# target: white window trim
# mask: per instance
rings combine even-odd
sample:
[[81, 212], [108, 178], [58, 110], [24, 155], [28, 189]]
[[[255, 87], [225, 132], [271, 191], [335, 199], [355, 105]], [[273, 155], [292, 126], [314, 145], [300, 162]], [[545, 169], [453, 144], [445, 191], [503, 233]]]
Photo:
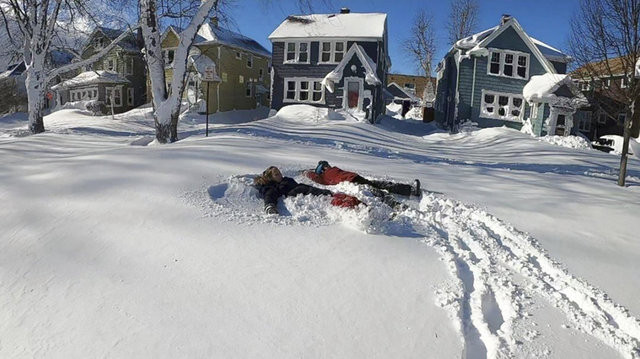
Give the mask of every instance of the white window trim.
[[134, 94], [134, 88], [127, 88], [127, 102], [128, 106], [133, 106], [135, 101]]
[[[489, 51], [489, 55], [487, 61], [487, 75], [508, 78], [512, 79], [527, 80], [529, 79], [530, 69], [530, 54], [528, 53], [509, 50], [491, 48]], [[513, 76], [508, 76], [504, 74], [505, 58], [506, 53], [515, 56], [512, 64], [513, 68]], [[491, 61], [493, 53], [500, 53], [499, 72], [500, 73], [496, 74], [490, 72], [492, 62]], [[517, 70], [519, 66], [518, 63], [518, 56], [525, 56], [527, 60], [527, 63], [525, 71], [525, 78], [519, 76]]]
[[[341, 51], [343, 56], [343, 60], [347, 52], [347, 40], [344, 41], [319, 41], [318, 64], [337, 64], [341, 61], [336, 60], [336, 55], [338, 52], [336, 51], [337, 43], [343, 43], [343, 51]], [[323, 43], [330, 43], [330, 47], [329, 51], [330, 57], [329, 61], [322, 61], [322, 55], [327, 52], [323, 50]]]
[[[480, 102], [481, 106], [480, 117], [484, 118], [501, 120], [504, 121], [517, 122], [521, 122], [524, 115], [525, 109], [525, 102], [523, 96], [518, 94], [497, 92], [483, 89], [481, 93], [481, 100]], [[520, 113], [518, 117], [514, 117], [511, 113], [511, 107], [505, 116], [501, 116], [498, 114], [499, 102], [499, 96], [505, 96], [509, 97], [507, 107], [513, 105], [513, 99], [516, 98], [522, 100], [520, 109]], [[494, 95], [494, 100], [493, 105], [494, 109], [493, 114], [485, 110], [487, 106], [485, 102], [485, 95]]]
[[244, 76], [243, 75], [239, 75], [238, 80], [240, 84], [244, 84], [245, 82]]
[[[621, 89], [626, 88], [628, 87], [627, 82], [628, 84], [628, 80], [625, 78], [627, 77], [622, 77], [620, 83], [620, 87]], [[627, 81], [625, 81], [626, 79]]]
[[[321, 83], [323, 79], [319, 78], [296, 77], [294, 78], [285, 78], [284, 82], [283, 103], [302, 103], [325, 104], [325, 89], [324, 85], [321, 85], [321, 97], [319, 101], [313, 101], [313, 83], [317, 82]], [[309, 82], [309, 95], [308, 100], [300, 100], [301, 82]], [[288, 99], [287, 96], [288, 87], [288, 82], [295, 82], [295, 99]]]
[[609, 87], [610, 89], [611, 83], [611, 79], [609, 78], [605, 80], [604, 84], [604, 88], [608, 89]]
[[[288, 41], [284, 43], [284, 53], [283, 64], [310, 64], [311, 54], [311, 42], [307, 41]], [[303, 62], [299, 61], [300, 51], [300, 44], [305, 43], [307, 44], [307, 61]], [[288, 44], [294, 43], [294, 60], [287, 60], [288, 56]]]
[[[105, 58], [104, 66], [105, 70], [110, 71], [116, 71], [117, 73], [117, 59], [115, 58], [107, 58], [106, 60]], [[110, 68], [109, 62], [113, 62], [113, 68]]]
[[[105, 104], [107, 101], [107, 91], [110, 90], [115, 94], [116, 89], [120, 94], [120, 101], [118, 102], [115, 101], [116, 98], [114, 94], [114, 100], [113, 107], [122, 107], [123, 97], [122, 90], [123, 86], [121, 84], [120, 86], [110, 87], [105, 87]], [[112, 105], [107, 105], [110, 106]]]
[[98, 98], [98, 87], [91, 87], [89, 88], [75, 89], [69, 91], [69, 101], [76, 102], [74, 101], [93, 100]]
[[240, 59], [241, 61], [242, 57], [242, 53], [238, 51], [237, 50], [235, 55], [236, 59]]

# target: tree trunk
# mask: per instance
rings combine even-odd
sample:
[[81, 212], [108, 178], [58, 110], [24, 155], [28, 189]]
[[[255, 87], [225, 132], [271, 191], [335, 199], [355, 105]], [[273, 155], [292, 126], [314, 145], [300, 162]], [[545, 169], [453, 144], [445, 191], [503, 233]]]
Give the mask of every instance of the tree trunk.
[[170, 126], [171, 130], [171, 134], [170, 141], [175, 143], [178, 139], [177, 130], [179, 115], [179, 110], [180, 106], [178, 106], [178, 111], [172, 112], [171, 117], [171, 124]]
[[156, 136], [156, 140], [160, 143], [164, 144], [168, 142], [175, 142], [171, 138], [173, 132], [174, 132], [171, 128], [171, 123], [157, 118], [158, 114], [154, 115], [155, 122]]
[[43, 67], [38, 64], [34, 64], [28, 67], [25, 84], [27, 91], [28, 106], [29, 128], [30, 132], [34, 134], [41, 133], [45, 131], [43, 120], [44, 104], [44, 100], [46, 89], [46, 84], [45, 75]]
[[626, 177], [627, 161], [628, 150], [630, 139], [632, 120], [633, 115], [629, 113], [626, 117], [624, 124], [623, 136], [623, 145], [620, 164], [620, 169], [618, 183], [619, 186], [625, 186]]

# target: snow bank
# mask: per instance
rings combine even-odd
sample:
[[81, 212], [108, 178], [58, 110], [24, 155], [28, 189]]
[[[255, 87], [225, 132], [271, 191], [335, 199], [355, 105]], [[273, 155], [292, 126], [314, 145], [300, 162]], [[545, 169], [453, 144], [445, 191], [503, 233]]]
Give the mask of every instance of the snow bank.
[[591, 145], [588, 140], [582, 137], [578, 136], [551, 136], [547, 136], [539, 137], [538, 140], [545, 142], [555, 145], [569, 148], [582, 149], [592, 149]]
[[392, 103], [386, 106], [386, 114], [389, 116], [395, 117], [395, 116], [400, 114], [402, 110], [402, 105], [400, 104]]
[[425, 136], [435, 132], [442, 132], [444, 131], [438, 128], [434, 121], [427, 123], [422, 122], [422, 120], [410, 119], [411, 118], [402, 119], [397, 117], [385, 116], [381, 116], [377, 125], [390, 131], [417, 136]]
[[290, 122], [307, 123], [315, 123], [324, 122], [332, 120], [341, 120], [345, 119], [334, 111], [330, 111], [328, 108], [316, 107], [309, 105], [300, 104], [296, 104], [282, 107], [273, 118], [278, 120]]

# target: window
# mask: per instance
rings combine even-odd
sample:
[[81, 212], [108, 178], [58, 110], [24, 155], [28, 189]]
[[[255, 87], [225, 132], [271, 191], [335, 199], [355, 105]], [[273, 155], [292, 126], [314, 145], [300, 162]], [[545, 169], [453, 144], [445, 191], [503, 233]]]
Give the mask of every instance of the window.
[[591, 128], [591, 120], [592, 112], [580, 111], [575, 115], [579, 117], [578, 126], [579, 124], [579, 129], [580, 131], [589, 132]]
[[628, 82], [629, 82], [627, 77], [622, 77], [621, 79], [620, 88], [627, 88], [628, 86]]
[[581, 90], [584, 91], [589, 91], [590, 89], [590, 82], [588, 81], [585, 81], [581, 82]]
[[252, 84], [251, 82], [247, 82], [246, 87], [246, 97], [251, 97], [252, 95]]
[[114, 58], [110, 58], [105, 61], [105, 69], [109, 71], [115, 71], [116, 69], [116, 61]]
[[501, 93], [483, 90], [482, 93], [482, 97], [481, 116], [487, 118], [491, 118], [510, 121], [520, 121], [524, 111], [524, 101], [521, 95]]
[[602, 112], [599, 115], [598, 119], [598, 123], [602, 124], [606, 124], [607, 120], [607, 116], [606, 113]]
[[606, 89], [610, 88], [611, 84], [611, 79], [606, 79], [603, 85], [604, 88]]
[[284, 102], [295, 102], [318, 103], [324, 103], [324, 88], [320, 79], [294, 78], [289, 79], [285, 79], [285, 95]]
[[134, 104], [134, 89], [132, 88], [128, 88], [127, 91], [127, 103], [129, 106], [133, 106]]
[[165, 66], [172, 66], [173, 64], [174, 59], [175, 55], [175, 49], [167, 49], [165, 50], [164, 51], [164, 56]]
[[285, 42], [285, 63], [309, 63], [309, 47], [310, 47], [308, 42]]
[[236, 52], [236, 59], [241, 59], [242, 57], [241, 52]]
[[133, 73], [134, 58], [132, 57], [125, 59], [125, 74], [128, 75], [132, 75]]
[[528, 79], [529, 71], [529, 54], [525, 53], [512, 51], [491, 49], [490, 52], [490, 59], [487, 70], [488, 74], [512, 78], [523, 79]]
[[626, 113], [619, 113], [617, 119], [619, 124], [623, 125], [625, 123], [626, 117]]
[[346, 46], [346, 42], [320, 42], [320, 56], [319, 63], [339, 63], [343, 59], [345, 51]]
[[253, 59], [252, 55], [247, 55], [247, 66], [248, 68], [252, 68], [253, 66]]
[[111, 106], [111, 102], [113, 98], [113, 105], [114, 107], [118, 107], [122, 106], [122, 92], [121, 94], [122, 89], [119, 87], [117, 88], [111, 87], [105, 89], [106, 101], [105, 101], [108, 106]]
[[239, 83], [242, 83], [240, 84], [244, 83], [244, 77], [243, 75], [239, 75]]
[[259, 80], [261, 81], [263, 80], [264, 72], [264, 71], [261, 67], [259, 70]]
[[97, 88], [85, 88], [87, 89], [70, 90], [70, 100], [73, 101], [80, 101], [97, 99], [98, 92]]

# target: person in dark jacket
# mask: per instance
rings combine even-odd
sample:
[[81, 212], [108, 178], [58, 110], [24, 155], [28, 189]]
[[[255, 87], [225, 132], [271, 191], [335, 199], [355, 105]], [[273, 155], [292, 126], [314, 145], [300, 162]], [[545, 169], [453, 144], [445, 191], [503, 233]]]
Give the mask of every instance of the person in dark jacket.
[[316, 183], [327, 185], [335, 185], [342, 182], [349, 182], [357, 184], [368, 185], [375, 189], [382, 190], [390, 193], [408, 196], [421, 196], [420, 185], [420, 181], [416, 178], [413, 185], [398, 183], [387, 181], [371, 180], [363, 177], [353, 172], [345, 171], [337, 167], [332, 166], [326, 161], [319, 161], [315, 170], [307, 170], [302, 173]]
[[268, 214], [278, 214], [277, 205], [278, 199], [283, 196], [287, 197], [296, 196], [299, 194], [307, 195], [326, 196], [333, 196], [331, 204], [335, 206], [347, 207], [351, 208], [357, 206], [361, 202], [355, 197], [340, 193], [333, 194], [331, 191], [318, 188], [304, 184], [298, 183], [293, 179], [288, 177], [284, 177], [276, 166], [271, 166], [265, 170], [261, 176], [254, 178], [254, 186], [258, 189], [260, 196], [264, 199], [265, 211]]

